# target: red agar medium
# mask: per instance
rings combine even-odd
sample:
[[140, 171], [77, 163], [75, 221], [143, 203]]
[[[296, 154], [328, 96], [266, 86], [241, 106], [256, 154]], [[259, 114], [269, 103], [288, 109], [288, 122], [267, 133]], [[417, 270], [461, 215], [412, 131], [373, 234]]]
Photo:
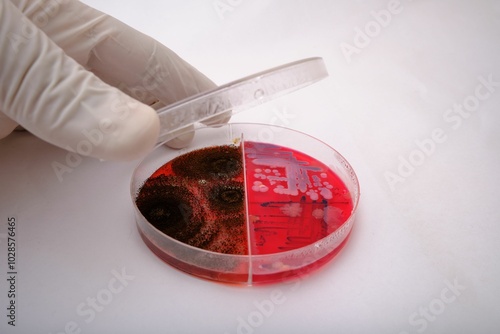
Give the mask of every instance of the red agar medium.
[[353, 204], [346, 186], [334, 172], [324, 164], [301, 152], [280, 146], [251, 142], [245, 142], [245, 160], [247, 181], [248, 211], [251, 241], [251, 250], [253, 254], [269, 254], [291, 250], [309, 245], [327, 236], [341, 226], [350, 216], [353, 208]]

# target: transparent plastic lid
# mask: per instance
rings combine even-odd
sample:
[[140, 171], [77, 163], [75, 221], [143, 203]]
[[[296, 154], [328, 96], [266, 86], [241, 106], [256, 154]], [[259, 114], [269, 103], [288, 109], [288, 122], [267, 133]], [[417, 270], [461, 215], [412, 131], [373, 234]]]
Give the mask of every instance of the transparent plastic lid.
[[322, 58], [317, 57], [300, 60], [257, 73], [221, 86], [213, 90], [195, 95], [158, 110], [161, 127], [158, 143], [170, 140], [177, 136], [180, 130], [213, 117], [226, 114], [230, 115], [268, 101], [309, 85], [328, 76], [325, 64]]

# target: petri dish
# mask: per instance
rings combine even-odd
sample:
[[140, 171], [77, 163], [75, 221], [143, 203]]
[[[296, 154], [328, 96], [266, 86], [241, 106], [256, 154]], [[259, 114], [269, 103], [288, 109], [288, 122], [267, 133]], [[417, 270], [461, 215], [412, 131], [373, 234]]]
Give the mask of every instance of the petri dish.
[[[347, 242], [353, 226], [360, 193], [358, 180], [352, 167], [340, 153], [325, 143], [307, 134], [283, 127], [248, 123], [231, 123], [220, 126], [190, 126], [218, 114], [233, 113], [263, 101], [254, 94], [269, 99], [319, 80], [325, 73], [321, 58], [310, 58], [254, 75], [227, 85], [207, 94], [194, 97], [195, 103], [184, 101], [172, 107], [188, 117], [181, 119], [177, 118], [177, 125], [163, 132], [161, 138], [169, 140], [170, 134], [187, 125], [196, 135], [188, 148], [175, 151], [160, 143], [137, 167], [132, 176], [131, 191], [138, 230], [146, 245], [166, 263], [189, 274], [218, 282], [251, 285], [282, 282], [314, 271], [335, 257]], [[212, 103], [223, 106], [214, 113]], [[248, 98], [232, 98], [239, 95], [252, 96]], [[300, 72], [310, 74], [292, 76]], [[290, 85], [290, 75], [295, 78]]]

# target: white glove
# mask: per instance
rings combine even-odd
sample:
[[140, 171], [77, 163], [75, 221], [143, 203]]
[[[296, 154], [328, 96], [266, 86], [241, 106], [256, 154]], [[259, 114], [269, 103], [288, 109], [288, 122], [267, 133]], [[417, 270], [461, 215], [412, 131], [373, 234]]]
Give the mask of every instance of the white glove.
[[[129, 160], [138, 158], [155, 144], [158, 137], [159, 122], [155, 109], [186, 97], [216, 87], [211, 81], [163, 45], [113, 18], [74, 0], [0, 0], [0, 138], [7, 136], [19, 125], [44, 140], [62, 148], [82, 154], [109, 160]], [[180, 147], [189, 143], [191, 136], [172, 140], [171, 146]]]

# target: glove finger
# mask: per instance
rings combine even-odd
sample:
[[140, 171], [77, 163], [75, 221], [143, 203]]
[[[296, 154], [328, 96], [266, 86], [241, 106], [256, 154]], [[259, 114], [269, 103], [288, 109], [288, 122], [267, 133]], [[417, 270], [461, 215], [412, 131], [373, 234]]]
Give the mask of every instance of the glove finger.
[[214, 83], [172, 51], [152, 38], [145, 35], [116, 19], [75, 0], [44, 2], [37, 0], [11, 0], [15, 5], [71, 57], [109, 84], [121, 89], [136, 99], [149, 105], [158, 100], [162, 101], [166, 105], [187, 97], [217, 87]]
[[[165, 143], [168, 147], [176, 149], [181, 149], [189, 145], [192, 141], [195, 135], [194, 126], [189, 126], [189, 127], [177, 130], [172, 134], [177, 137], [173, 138], [175, 139], [170, 140]], [[178, 134], [177, 136], [175, 132], [179, 133], [179, 136]]]
[[2, 139], [9, 135], [11, 132], [15, 130], [18, 125], [17, 123], [0, 111], [0, 139]]
[[158, 136], [159, 126], [158, 117], [153, 109], [133, 99], [119, 90], [104, 83], [93, 74], [83, 68], [68, 56], [16, 8], [8, 1], [1, 1], [0, 6], [0, 39], [11, 42], [0, 50], [0, 62], [2, 66], [0, 73], [0, 82], [9, 84], [0, 86], [0, 108], [9, 118], [37, 136], [55, 145], [81, 154], [106, 159], [129, 160], [137, 158], [154, 145]]
[[[103, 23], [108, 33], [117, 38], [109, 38], [94, 47], [88, 65], [91, 70], [107, 82], [118, 87], [127, 92], [133, 97], [143, 101], [148, 104], [155, 103], [154, 99], [157, 98], [160, 102], [157, 106], [164, 106], [199, 93], [214, 89], [218, 86], [195, 68], [181, 58], [171, 50], [153, 39], [108, 16]], [[202, 122], [207, 125], [226, 123], [230, 120], [230, 113], [216, 116]]]
[[[195, 134], [194, 129], [194, 125], [186, 128], [180, 129], [176, 131], [180, 135], [170, 140], [165, 143], [168, 147], [175, 149], [180, 149], [186, 147], [191, 143], [193, 139]], [[157, 110], [165, 107], [165, 104], [159, 101], [150, 106]], [[175, 136], [175, 132], [173, 135]]]
[[[94, 10], [89, 10], [87, 20], [98, 15], [102, 20], [99, 26], [94, 28], [96, 36], [102, 31], [113, 38], [104, 39], [101, 43], [94, 46], [87, 64], [90, 69], [107, 82], [120, 88], [132, 96], [149, 104], [156, 98], [160, 101], [160, 105], [156, 104], [157, 108], [217, 87], [212, 81], [164, 45], [111, 17]], [[187, 135], [167, 143], [170, 147], [180, 148], [188, 145], [195, 134]], [[230, 118], [230, 113], [213, 117], [202, 123], [209, 125], [227, 123]]]

